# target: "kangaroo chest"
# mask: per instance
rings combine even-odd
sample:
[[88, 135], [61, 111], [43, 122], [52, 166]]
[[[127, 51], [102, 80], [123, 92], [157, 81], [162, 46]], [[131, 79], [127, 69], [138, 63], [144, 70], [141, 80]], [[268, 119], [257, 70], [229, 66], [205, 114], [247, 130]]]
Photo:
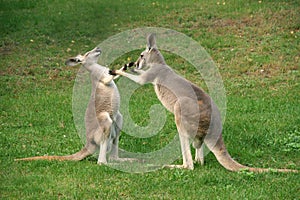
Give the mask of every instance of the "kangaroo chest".
[[174, 111], [174, 106], [177, 100], [177, 98], [171, 90], [164, 86], [160, 84], [155, 84], [154, 88], [157, 96], [158, 98], [164, 106], [168, 110], [173, 113]]

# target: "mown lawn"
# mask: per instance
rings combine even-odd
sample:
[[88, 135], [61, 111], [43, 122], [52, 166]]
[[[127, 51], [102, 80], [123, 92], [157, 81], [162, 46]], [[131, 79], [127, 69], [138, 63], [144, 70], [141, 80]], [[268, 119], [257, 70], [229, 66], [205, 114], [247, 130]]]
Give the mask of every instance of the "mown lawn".
[[[68, 57], [88, 51], [109, 37], [126, 30], [143, 27], [164, 27], [181, 32], [195, 40], [212, 56], [223, 79], [227, 97], [227, 110], [223, 133], [228, 150], [236, 160], [246, 165], [259, 167], [300, 169], [300, 83], [299, 79], [300, 47], [300, 1], [273, 1], [269, 0], [255, 1], [232, 0], [224, 1], [196, 1], [192, 0], [178, 1], [139, 1], [135, 0], [125, 1], [90, 0], [86, 1], [23, 0], [0, 0], [0, 59], [1, 87], [0, 162], [1, 166], [0, 181], [0, 199], [7, 199], [299, 199], [300, 183], [298, 174], [265, 173], [261, 174], [246, 172], [235, 173], [226, 171], [216, 160], [212, 154], [207, 155], [205, 166], [196, 165], [194, 171], [175, 169], [163, 169], [147, 173], [128, 173], [115, 170], [107, 166], [98, 166], [94, 157], [78, 162], [50, 162], [46, 161], [24, 162], [14, 162], [15, 158], [39, 155], [61, 155], [73, 153], [79, 150], [83, 145], [77, 133], [73, 118], [72, 107], [72, 94], [78, 67], [67, 67], [63, 64]], [[167, 122], [159, 134], [150, 139], [138, 139], [123, 133], [120, 140], [120, 147], [131, 151], [148, 152], [161, 147], [167, 143], [170, 136], [177, 134], [172, 114], [167, 114]], [[138, 89], [131, 99], [130, 112], [138, 125], [147, 125], [149, 120], [148, 111], [153, 104], [159, 103], [150, 84]], [[167, 63], [179, 73], [206, 89], [205, 84], [189, 63], [175, 55], [164, 52]], [[115, 62], [115, 66], [119, 67], [130, 59], [136, 59], [140, 52], [134, 51], [122, 57]]]

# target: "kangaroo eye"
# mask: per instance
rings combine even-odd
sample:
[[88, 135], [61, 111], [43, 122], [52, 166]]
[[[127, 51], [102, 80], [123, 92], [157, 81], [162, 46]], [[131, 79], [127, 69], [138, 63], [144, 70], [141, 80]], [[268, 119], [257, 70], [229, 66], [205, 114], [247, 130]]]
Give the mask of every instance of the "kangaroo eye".
[[142, 54], [140, 56], [142, 59], [144, 55]]

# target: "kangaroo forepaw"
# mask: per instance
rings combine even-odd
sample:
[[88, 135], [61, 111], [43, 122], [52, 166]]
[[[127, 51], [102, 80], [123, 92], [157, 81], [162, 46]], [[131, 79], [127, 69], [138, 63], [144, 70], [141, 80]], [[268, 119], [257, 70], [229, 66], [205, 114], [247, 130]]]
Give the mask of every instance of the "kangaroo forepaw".
[[112, 69], [114, 70], [109, 70], [109, 74], [114, 76], [118, 75], [116, 73], [116, 70]]
[[130, 63], [124, 65], [122, 69], [124, 70], [122, 71], [126, 71], [128, 67], [129, 68], [132, 67], [134, 64], [134, 62], [130, 62]]

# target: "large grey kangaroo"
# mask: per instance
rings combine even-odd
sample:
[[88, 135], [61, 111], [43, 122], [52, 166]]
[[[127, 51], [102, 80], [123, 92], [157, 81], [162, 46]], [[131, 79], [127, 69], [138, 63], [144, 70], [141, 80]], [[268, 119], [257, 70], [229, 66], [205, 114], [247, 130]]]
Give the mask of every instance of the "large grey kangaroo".
[[119, 136], [123, 121], [123, 117], [119, 111], [120, 101], [120, 97], [118, 89], [113, 80], [114, 76], [109, 75], [109, 69], [98, 64], [96, 64], [101, 53], [101, 49], [97, 47], [90, 51], [89, 51], [83, 55], [78, 55], [75, 57], [69, 58], [66, 62], [66, 66], [73, 66], [81, 64], [89, 71], [92, 82], [92, 91], [85, 115], [86, 139], [86, 144], [80, 151], [71, 155], [61, 156], [40, 156], [17, 159], [15, 160], [70, 160], [79, 161], [96, 152], [97, 149], [100, 149], [98, 160], [97, 164], [103, 164], [107, 163], [106, 155], [107, 151], [111, 149], [110, 158], [112, 160], [120, 160], [118, 161], [127, 160], [118, 157], [118, 146]]
[[[233, 171], [238, 171], [243, 169], [255, 172], [266, 172], [271, 170], [269, 169], [248, 167], [243, 165], [232, 159], [225, 147], [222, 137], [222, 126], [220, 114], [216, 105], [209, 95], [205, 93], [202, 89], [189, 81], [178, 75], [167, 65], [162, 55], [156, 46], [156, 42], [154, 34], [150, 34], [147, 38], [147, 46], [146, 50], [142, 52], [140, 56], [136, 62], [124, 65], [127, 67], [136, 66], [133, 70], [137, 75], [126, 73], [124, 68], [120, 70], [111, 70], [109, 74], [116, 75], [122, 75], [142, 85], [146, 83], [153, 83], [157, 97], [166, 108], [175, 115], [175, 121], [179, 135], [183, 160], [183, 165], [166, 165], [166, 167], [177, 168], [185, 168], [193, 170], [194, 166], [189, 141], [192, 140], [195, 150], [195, 161], [204, 164], [203, 145], [203, 141], [216, 157], [219, 163], [228, 170]], [[283, 169], [275, 169], [279, 172], [298, 172], [297, 170]]]

